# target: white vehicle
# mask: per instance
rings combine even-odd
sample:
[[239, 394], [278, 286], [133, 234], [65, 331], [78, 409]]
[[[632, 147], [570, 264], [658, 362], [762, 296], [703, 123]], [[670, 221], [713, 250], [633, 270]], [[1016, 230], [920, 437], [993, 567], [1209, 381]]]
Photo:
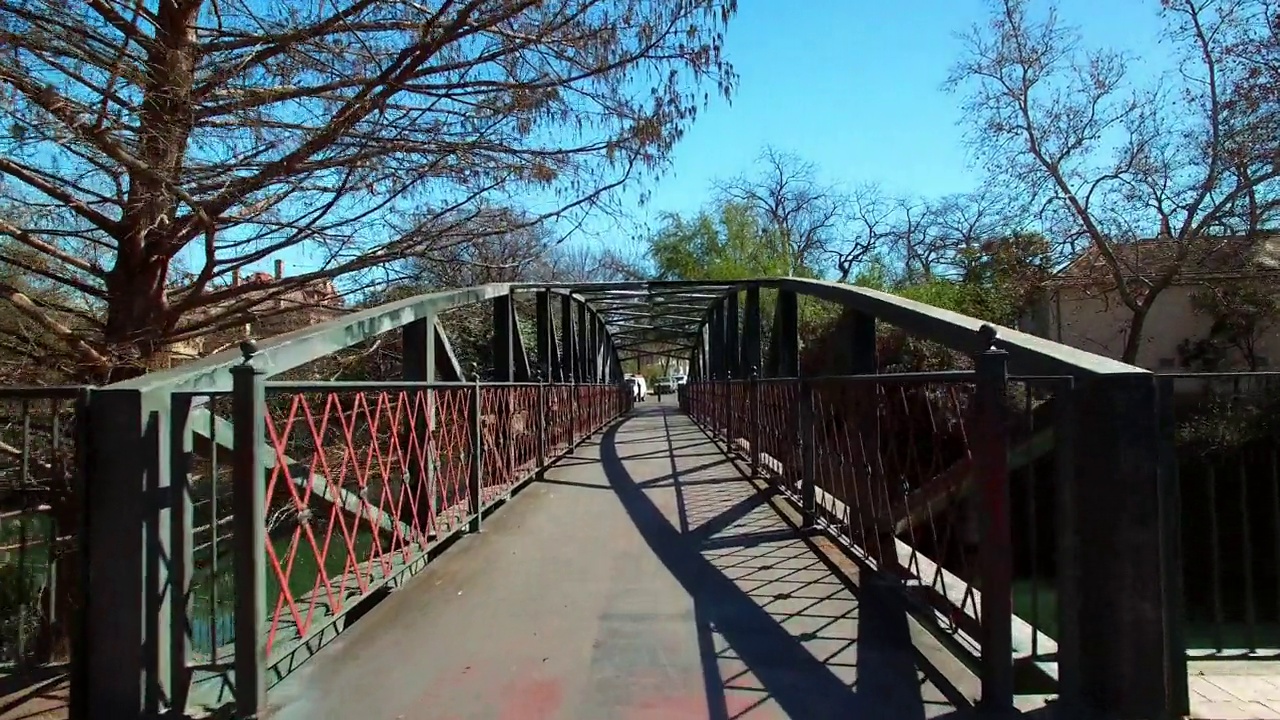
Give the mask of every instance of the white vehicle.
[[626, 378], [626, 381], [633, 394], [633, 397], [636, 401], [643, 402], [647, 394], [647, 388], [645, 380], [643, 376], [635, 375], [631, 375]]
[[684, 374], [679, 374], [674, 376], [674, 384], [678, 387], [687, 384], [688, 376]]

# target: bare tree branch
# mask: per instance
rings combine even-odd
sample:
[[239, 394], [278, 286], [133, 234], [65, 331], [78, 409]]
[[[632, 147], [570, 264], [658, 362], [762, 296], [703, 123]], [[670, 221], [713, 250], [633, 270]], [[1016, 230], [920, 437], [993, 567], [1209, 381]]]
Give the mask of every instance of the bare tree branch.
[[[965, 37], [966, 51], [954, 68], [949, 85], [964, 96], [974, 150], [994, 174], [1007, 178], [1042, 209], [1040, 224], [1046, 233], [1070, 240], [1082, 239], [1096, 259], [1098, 291], [1113, 294], [1132, 312], [1123, 359], [1135, 361], [1148, 312], [1162, 291], [1217, 247], [1224, 232], [1253, 237], [1276, 212], [1275, 124], [1243, 100], [1246, 74], [1231, 54], [1237, 38], [1257, 35], [1258, 8], [1266, 0], [1162, 0], [1169, 35], [1185, 53], [1179, 78], [1153, 88], [1133, 86], [1127, 75], [1127, 58], [1117, 52], [1085, 49], [1078, 32], [1061, 23], [1052, 4], [1020, 0], [998, 0], [988, 24], [974, 27]], [[1136, 267], [1124, 245], [1154, 235], [1171, 245], [1156, 267]]]
[[[41, 280], [90, 299], [100, 321], [68, 325], [49, 313], [37, 324], [68, 329], [67, 346], [95, 379], [111, 375], [118, 364], [134, 373], [175, 341], [243, 317], [260, 293], [231, 282], [231, 276], [282, 255], [314, 257], [305, 272], [278, 279], [277, 296], [321, 280], [351, 281], [393, 271], [411, 256], [446, 258], [477, 239], [475, 225], [459, 220], [506, 207], [532, 227], [558, 221], [570, 228], [607, 204], [618, 187], [660, 169], [706, 97], [705, 85], [730, 94], [736, 78], [721, 54], [723, 28], [736, 10], [733, 0], [652, 3], [647, 0], [448, 0], [429, 8], [408, 0], [346, 0], [322, 4], [264, 0], [166, 0], [156, 3], [92, 0], [73, 13], [61, 0], [0, 0], [0, 84], [6, 91], [0, 114], [9, 132], [0, 141], [0, 206], [27, 209], [0, 227], [6, 239], [47, 257]], [[47, 313], [35, 302], [21, 312]]]
[[815, 164], [767, 146], [757, 160], [757, 168], [751, 173], [720, 183], [718, 189], [724, 202], [738, 203], [748, 208], [757, 216], [763, 231], [779, 233], [788, 256], [789, 274], [797, 275], [815, 272], [822, 260], [835, 256], [842, 266], [856, 264], [870, 252], [871, 246], [851, 239], [844, 233], [848, 224], [847, 199], [835, 186], [821, 183]]

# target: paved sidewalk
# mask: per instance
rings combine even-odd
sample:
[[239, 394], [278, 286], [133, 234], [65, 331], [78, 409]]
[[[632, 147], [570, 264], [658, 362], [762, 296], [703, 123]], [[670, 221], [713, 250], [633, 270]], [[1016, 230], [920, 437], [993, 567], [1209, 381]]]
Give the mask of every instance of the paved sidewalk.
[[1191, 717], [1197, 720], [1280, 720], [1280, 663], [1273, 661], [1205, 661], [1190, 663], [1189, 685], [1191, 698]]

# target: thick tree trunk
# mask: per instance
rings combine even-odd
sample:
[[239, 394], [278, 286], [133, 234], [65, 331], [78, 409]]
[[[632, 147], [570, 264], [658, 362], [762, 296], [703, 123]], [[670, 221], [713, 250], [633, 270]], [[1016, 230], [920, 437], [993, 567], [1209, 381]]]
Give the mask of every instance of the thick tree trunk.
[[159, 4], [154, 42], [147, 58], [148, 81], [141, 107], [138, 155], [145, 167], [129, 170], [129, 190], [123, 218], [124, 231], [118, 241], [117, 259], [107, 278], [108, 307], [103, 339], [117, 361], [110, 380], [136, 376], [152, 368], [152, 360], [164, 346], [164, 336], [172, 325], [166, 294], [170, 259], [180, 250], [186, 230], [179, 226], [179, 199], [175, 187], [181, 187], [185, 156], [194, 122], [191, 96], [197, 50], [195, 24], [202, 3], [198, 0], [167, 0]]
[[1144, 336], [1144, 329], [1150, 305], [1149, 303], [1143, 303], [1139, 309], [1133, 311], [1130, 321], [1121, 360], [1123, 362], [1136, 365]]
[[129, 257], [122, 254], [107, 278], [108, 304], [103, 339], [114, 361], [107, 380], [112, 382], [136, 376], [150, 370], [153, 357], [163, 348], [168, 310], [165, 288], [167, 280], [168, 258]]

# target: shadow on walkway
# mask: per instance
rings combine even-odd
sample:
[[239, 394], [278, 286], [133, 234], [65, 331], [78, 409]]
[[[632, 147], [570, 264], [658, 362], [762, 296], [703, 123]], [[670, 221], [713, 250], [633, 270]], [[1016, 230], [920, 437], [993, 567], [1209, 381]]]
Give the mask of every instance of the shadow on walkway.
[[[611, 427], [600, 440], [600, 459], [605, 478], [650, 549], [692, 598], [709, 720], [735, 720], [771, 705], [790, 718], [866, 718], [892, 720], [986, 717], [914, 645], [907, 608], [898, 589], [872, 576], [859, 578], [858, 567], [837, 552], [817, 531], [802, 529], [780, 508], [787, 502], [746, 477], [707, 435], [674, 407], [642, 408], [623, 424]], [[627, 469], [628, 459], [667, 457], [670, 473], [638, 482]], [[629, 434], [663, 438], [666, 448], [621, 456], [617, 448], [639, 442], [617, 438], [625, 427]], [[676, 494], [677, 518], [668, 518], [648, 494], [660, 488], [671, 488]], [[1051, 704], [1011, 716], [1046, 720], [1066, 716]], [[655, 427], [631, 428], [633, 423]]]
[[69, 716], [69, 668], [64, 665], [37, 668], [25, 673], [0, 673], [0, 720], [61, 720]]
[[967, 701], [918, 651], [900, 595], [890, 588], [859, 580], [857, 568], [821, 537], [809, 535], [788, 520], [794, 513], [750, 480], [673, 405], [643, 407], [586, 443], [485, 521], [483, 533], [466, 536], [332, 643], [317, 659], [270, 691], [275, 720], [358, 717], [379, 720], [771, 720], [784, 717], [799, 720], [914, 720], [972, 715]]
[[[721, 453], [719, 462], [694, 464], [682, 450], [711, 447], [704, 437], [701, 443], [688, 443], [690, 422], [663, 409], [659, 412], [640, 411], [628, 423], [655, 423], [653, 435], [665, 438], [670, 475], [641, 483], [632, 478], [618, 449], [616, 425], [601, 440], [601, 458], [604, 475], [649, 547], [693, 599], [710, 719], [728, 720], [771, 702], [790, 718], [857, 717], [914, 720], [950, 713], [966, 703], [956, 690], [929, 681], [912, 646], [905, 609], [894, 591], [871, 582], [855, 590], [802, 530], [789, 523]], [[661, 486], [675, 488], [679, 519], [674, 525], [645, 492]], [[675, 430], [682, 436], [680, 446], [672, 439]]]

